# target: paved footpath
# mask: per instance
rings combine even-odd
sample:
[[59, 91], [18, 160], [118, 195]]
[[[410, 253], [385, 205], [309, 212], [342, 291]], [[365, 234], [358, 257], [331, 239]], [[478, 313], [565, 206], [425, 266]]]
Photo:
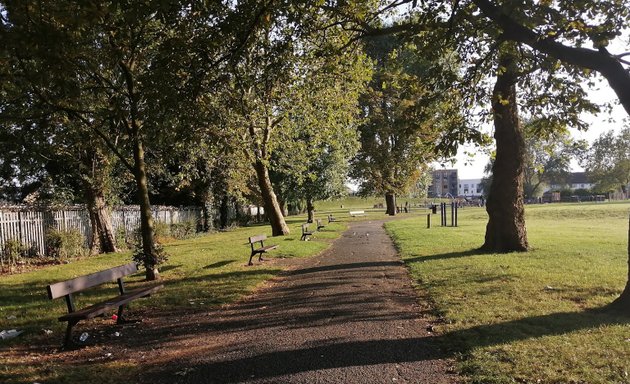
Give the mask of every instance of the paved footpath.
[[393, 245], [379, 221], [355, 223], [324, 253], [305, 262], [250, 298], [211, 314], [198, 340], [187, 340], [189, 353], [175, 361], [168, 361], [154, 378], [158, 382], [199, 383], [457, 383], [460, 379], [450, 371], [450, 362], [442, 359], [427, 331], [428, 322], [422, 318], [422, 310], [406, 269], [401, 262]]

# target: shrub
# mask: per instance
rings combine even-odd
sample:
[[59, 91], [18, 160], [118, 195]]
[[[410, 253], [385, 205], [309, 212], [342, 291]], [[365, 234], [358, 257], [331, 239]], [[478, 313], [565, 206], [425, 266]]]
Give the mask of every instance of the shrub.
[[176, 239], [184, 239], [188, 238], [192, 236], [196, 233], [196, 222], [191, 220], [183, 222], [170, 225], [170, 235]]
[[154, 245], [154, 250], [156, 258], [155, 264], [150, 263], [145, 259], [141, 241], [135, 245], [133, 253], [132, 258], [136, 263], [141, 265], [148, 269], [151, 269], [167, 261], [168, 259], [168, 255], [161, 244], [157, 241]]
[[128, 243], [126, 230], [124, 226], [119, 226], [118, 228], [117, 226], [115, 233], [115, 237], [116, 247], [120, 250], [129, 249], [130, 247], [130, 243]]
[[26, 245], [22, 244], [20, 240], [14, 239], [8, 239], [1, 250], [0, 255], [0, 265], [4, 271], [5, 263], [10, 267], [17, 265], [28, 253], [28, 248]]
[[71, 257], [76, 257], [85, 255], [86, 249], [84, 245], [85, 241], [82, 234], [76, 229], [70, 229], [66, 230], [58, 229], [52, 229], [46, 234], [47, 250], [48, 255], [61, 261]]

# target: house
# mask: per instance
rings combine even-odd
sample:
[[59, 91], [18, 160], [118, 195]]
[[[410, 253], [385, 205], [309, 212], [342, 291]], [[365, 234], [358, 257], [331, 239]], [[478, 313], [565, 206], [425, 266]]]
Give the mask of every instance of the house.
[[441, 170], [436, 170], [432, 172], [432, 183], [429, 187], [429, 196], [434, 197], [453, 197], [457, 196], [459, 192], [458, 189], [458, 173], [457, 169], [443, 169]]
[[574, 190], [581, 189], [590, 190], [594, 185], [588, 178], [586, 172], [572, 172], [569, 176], [567, 182], [554, 182], [550, 183], [548, 190], [556, 190], [567, 189]]
[[483, 190], [482, 179], [460, 179], [458, 187], [458, 196], [473, 197], [483, 196]]

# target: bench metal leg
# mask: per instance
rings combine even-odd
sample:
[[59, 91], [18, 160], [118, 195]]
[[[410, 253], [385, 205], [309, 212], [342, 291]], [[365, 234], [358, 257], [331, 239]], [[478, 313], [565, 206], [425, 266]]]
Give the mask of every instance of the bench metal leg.
[[250, 258], [248, 264], [249, 265], [251, 266], [252, 264], [253, 266], [252, 259], [255, 254], [255, 252], [252, 252], [250, 256]]
[[68, 323], [64, 340], [63, 349], [67, 349], [73, 346], [74, 344], [72, 340], [72, 330], [74, 326], [78, 323], [78, 319], [77, 321], [68, 321]]
[[123, 324], [124, 322], [123, 315], [123, 311], [125, 307], [125, 305], [122, 305], [118, 307], [117, 318], [117, 324]]

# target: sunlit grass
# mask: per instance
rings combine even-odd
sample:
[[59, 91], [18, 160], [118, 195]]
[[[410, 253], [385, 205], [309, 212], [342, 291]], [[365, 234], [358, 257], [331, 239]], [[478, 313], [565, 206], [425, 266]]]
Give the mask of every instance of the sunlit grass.
[[[272, 237], [269, 225], [260, 225], [204, 235], [186, 240], [170, 242], [164, 246], [170, 258], [161, 268], [161, 282], [165, 287], [147, 300], [137, 300], [132, 303], [132, 312], [148, 310], [157, 315], [185, 309], [201, 310], [233, 302], [250, 293], [263, 282], [278, 275], [282, 269], [281, 263], [270, 261], [260, 263], [254, 258], [254, 266], [246, 266], [250, 253], [248, 237], [264, 233], [269, 236], [266, 244], [278, 244], [278, 248], [265, 255], [265, 259], [301, 258], [315, 255], [327, 248], [333, 239], [337, 238], [347, 225], [344, 221], [328, 224], [324, 216], [316, 215], [325, 220], [326, 227], [311, 237], [310, 241], [300, 241], [301, 230], [300, 226], [305, 220], [304, 216], [291, 217], [287, 219], [292, 234], [282, 237]], [[8, 352], [10, 348], [27, 352], [30, 346], [55, 348], [61, 344], [66, 323], [58, 323], [57, 318], [66, 312], [64, 299], [48, 300], [45, 287], [51, 283], [65, 280], [126, 263], [131, 261], [130, 252], [86, 258], [22, 274], [0, 276], [0, 329], [20, 329], [26, 331], [16, 339], [1, 342], [0, 347]], [[140, 367], [105, 361], [100, 362], [96, 366], [88, 365], [48, 364], [44, 366], [30, 363], [29, 356], [21, 352], [4, 355], [0, 349], [0, 383], [31, 383], [35, 382], [76, 383], [92, 382], [105, 383], [117, 383], [126, 382], [137, 373]], [[96, 288], [76, 296], [77, 307], [104, 300], [116, 294], [118, 287], [114, 284], [107, 284], [101, 288]], [[113, 323], [108, 317], [79, 323], [75, 333], [92, 330], [99, 321]], [[143, 272], [126, 279], [130, 288], [144, 284]], [[42, 330], [51, 330], [53, 334], [45, 334]]]
[[475, 383], [628, 383], [630, 370], [630, 318], [607, 313], [599, 310], [620, 294], [627, 276], [627, 229], [630, 204], [569, 204], [530, 206], [526, 211], [528, 233], [531, 251], [526, 253], [496, 254], [480, 254], [474, 250], [483, 243], [486, 220], [485, 210], [478, 208], [460, 209], [459, 228], [437, 227], [426, 229], [426, 220], [414, 219], [387, 223], [387, 227], [407, 264], [415, 281], [428, 292], [443, 322], [436, 327], [449, 350], [460, 351], [460, 369]]

